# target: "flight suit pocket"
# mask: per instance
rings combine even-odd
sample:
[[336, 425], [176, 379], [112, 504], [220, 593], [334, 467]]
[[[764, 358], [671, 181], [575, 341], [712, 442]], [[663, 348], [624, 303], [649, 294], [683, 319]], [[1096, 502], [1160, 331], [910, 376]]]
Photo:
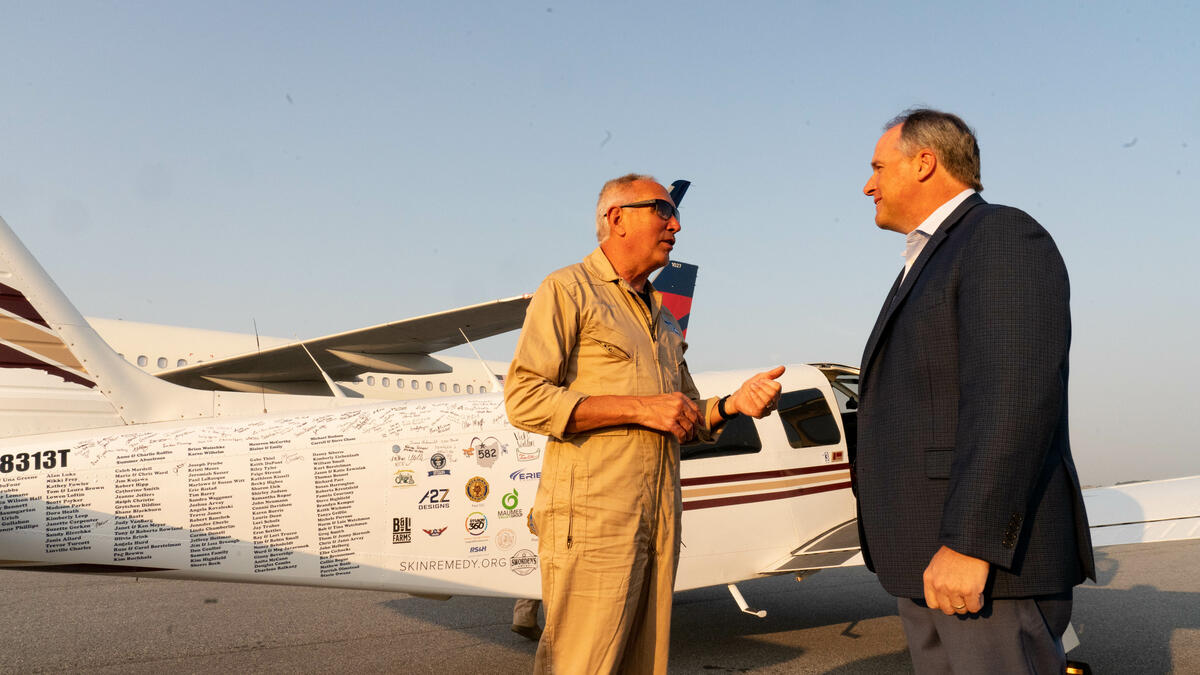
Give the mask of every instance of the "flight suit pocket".
[[632, 359], [630, 352], [615, 342], [603, 339], [604, 335], [600, 337], [589, 335], [585, 338], [598, 345], [610, 355], [619, 359], [628, 360]]
[[932, 479], [938, 479], [945, 480], [950, 478], [952, 464], [954, 451], [953, 448], [930, 448], [924, 450], [924, 468], [926, 477]]

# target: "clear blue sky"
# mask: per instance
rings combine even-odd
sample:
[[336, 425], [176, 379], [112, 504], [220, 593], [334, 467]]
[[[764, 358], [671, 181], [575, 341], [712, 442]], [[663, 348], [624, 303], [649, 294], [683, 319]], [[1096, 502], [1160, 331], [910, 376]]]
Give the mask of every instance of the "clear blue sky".
[[[921, 103], [957, 112], [976, 128], [982, 146], [985, 199], [1025, 208], [1053, 233], [1067, 261], [1073, 284], [1072, 441], [1083, 480], [1092, 484], [1200, 473], [1195, 406], [1200, 399], [1198, 335], [1196, 196], [1200, 194], [1200, 10], [1195, 3], [936, 3], [496, 3], [0, 2], [0, 212], [85, 314], [225, 330], [308, 337], [534, 290], [544, 273], [582, 258], [595, 244], [590, 213], [603, 180], [632, 170], [691, 180], [676, 257], [701, 265], [688, 358], [696, 371], [822, 360], [856, 364], [880, 303], [901, 263], [902, 237], [874, 228], [872, 203], [860, 193], [882, 123], [906, 107]], [[510, 358], [511, 337], [481, 343], [485, 357]]]

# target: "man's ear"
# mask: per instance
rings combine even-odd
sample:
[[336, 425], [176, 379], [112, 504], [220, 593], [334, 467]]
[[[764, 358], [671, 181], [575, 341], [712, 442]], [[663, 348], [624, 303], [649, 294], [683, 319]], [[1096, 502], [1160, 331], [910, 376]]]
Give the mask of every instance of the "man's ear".
[[918, 151], [915, 160], [917, 175], [917, 180], [924, 181], [928, 179], [933, 175], [938, 163], [936, 155], [931, 149], [926, 148]]
[[608, 211], [606, 215], [609, 225], [610, 235], [624, 237], [626, 233], [623, 221], [623, 212], [621, 208], [617, 206], [612, 206]]

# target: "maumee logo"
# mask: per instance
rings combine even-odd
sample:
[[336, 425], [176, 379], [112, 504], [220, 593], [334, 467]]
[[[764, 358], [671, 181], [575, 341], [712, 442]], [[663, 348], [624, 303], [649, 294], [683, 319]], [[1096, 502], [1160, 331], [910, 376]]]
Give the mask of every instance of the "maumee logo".
[[428, 472], [429, 477], [444, 475], [449, 475], [450, 471], [445, 468], [447, 464], [447, 457], [442, 453], [438, 452], [433, 454], [430, 458], [430, 465], [433, 469]]
[[514, 554], [510, 559], [509, 565], [513, 572], [522, 576], [528, 575], [532, 571], [537, 568], [538, 560], [537, 555], [528, 549], [521, 549]]
[[466, 484], [465, 489], [467, 497], [473, 502], [481, 502], [485, 500], [490, 492], [490, 488], [487, 480], [479, 476], [474, 476]]
[[393, 544], [404, 544], [411, 543], [412, 537], [411, 517], [397, 517], [393, 518]]
[[395, 472], [393, 487], [416, 487], [416, 482], [414, 472], [406, 469], [402, 469]]
[[422, 510], [448, 508], [450, 507], [450, 500], [448, 494], [449, 490], [442, 488], [433, 488], [426, 492], [418, 502], [418, 509]]
[[480, 512], [472, 512], [467, 517], [465, 521], [466, 532], [473, 536], [478, 536], [482, 535], [486, 532], [488, 525], [488, 521], [486, 515]]
[[504, 509], [497, 512], [498, 518], [518, 518], [524, 516], [524, 510], [516, 507], [518, 506], [518, 492], [515, 488], [510, 492], [505, 494], [502, 498], [502, 505]]

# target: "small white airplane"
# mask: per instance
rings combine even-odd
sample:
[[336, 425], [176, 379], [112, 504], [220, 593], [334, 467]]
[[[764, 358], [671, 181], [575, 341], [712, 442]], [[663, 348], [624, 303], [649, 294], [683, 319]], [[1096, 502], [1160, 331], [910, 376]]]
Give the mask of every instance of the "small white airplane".
[[[87, 323], [8, 227], [0, 219], [0, 567], [161, 577], [389, 590], [429, 597], [460, 595], [539, 597], [537, 539], [525, 525], [536, 491], [545, 439], [509, 427], [498, 392], [378, 403], [343, 397], [190, 389], [155, 378], [122, 359]], [[726, 584], [743, 611], [751, 611], [733, 584], [742, 580], [860, 563], [847, 459], [854, 428], [857, 371], [833, 364], [789, 365], [778, 412], [762, 420], [736, 419], [712, 442], [683, 448], [683, 544], [677, 590]], [[1092, 491], [1089, 499], [1096, 544], [1200, 537], [1200, 477]], [[751, 372], [697, 374], [701, 392], [730, 392]]]

